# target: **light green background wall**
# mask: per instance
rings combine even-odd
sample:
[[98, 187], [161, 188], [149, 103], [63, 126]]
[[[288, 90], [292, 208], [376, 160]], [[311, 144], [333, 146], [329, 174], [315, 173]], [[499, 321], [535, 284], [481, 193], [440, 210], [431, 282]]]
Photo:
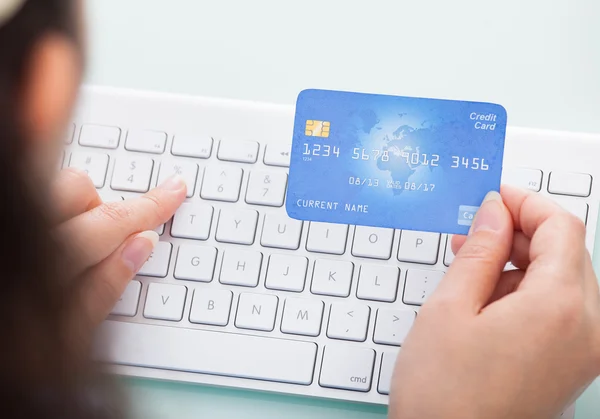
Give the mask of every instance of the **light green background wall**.
[[[596, 0], [362, 0], [313, 0], [297, 1], [275, 0], [87, 0], [87, 15], [91, 31], [89, 83], [293, 104], [298, 91], [311, 87], [499, 102], [508, 109], [510, 125], [600, 132], [600, 2]], [[345, 404], [185, 385], [128, 380], [140, 418], [275, 418], [384, 419], [385, 410]], [[600, 418], [600, 387], [597, 383], [581, 398], [577, 419]]]

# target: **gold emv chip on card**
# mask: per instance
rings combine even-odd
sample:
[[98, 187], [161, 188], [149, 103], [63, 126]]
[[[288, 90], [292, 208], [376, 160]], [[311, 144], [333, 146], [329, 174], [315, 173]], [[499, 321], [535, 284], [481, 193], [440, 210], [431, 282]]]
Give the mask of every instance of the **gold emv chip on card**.
[[330, 129], [330, 122], [326, 121], [311, 120], [307, 120], [306, 122], [305, 135], [307, 136], [320, 137], [325, 138], [329, 137]]

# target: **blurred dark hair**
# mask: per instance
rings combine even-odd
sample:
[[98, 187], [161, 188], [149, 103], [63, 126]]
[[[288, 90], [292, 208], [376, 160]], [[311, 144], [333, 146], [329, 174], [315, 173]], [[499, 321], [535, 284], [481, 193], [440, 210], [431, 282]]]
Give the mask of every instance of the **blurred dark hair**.
[[52, 238], [48, 207], [48, 181], [38, 182], [31, 169], [26, 150], [27, 143], [19, 111], [23, 108], [22, 103], [26, 71], [36, 44], [44, 36], [50, 33], [64, 34], [77, 43], [78, 22], [75, 0], [27, 0], [24, 6], [11, 20], [0, 27], [0, 218], [2, 225], [0, 236], [0, 315], [2, 343], [0, 353], [0, 410], [4, 418], [99, 418], [118, 417], [108, 407], [107, 401], [115, 396], [106, 391], [88, 361], [84, 348], [68, 326], [72, 324], [74, 289], [61, 277], [60, 268], [65, 259], [60, 247]]

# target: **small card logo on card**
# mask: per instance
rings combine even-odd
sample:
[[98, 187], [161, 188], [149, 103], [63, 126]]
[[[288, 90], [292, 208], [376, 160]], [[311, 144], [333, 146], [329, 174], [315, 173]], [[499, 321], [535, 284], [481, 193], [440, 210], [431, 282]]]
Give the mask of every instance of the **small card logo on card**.
[[459, 207], [458, 222], [459, 225], [470, 226], [472, 223], [476, 213], [480, 207], [470, 206], [466, 206], [462, 205]]
[[308, 136], [317, 137], [328, 138], [330, 133], [330, 122], [326, 121], [308, 120], [306, 122], [305, 135]]

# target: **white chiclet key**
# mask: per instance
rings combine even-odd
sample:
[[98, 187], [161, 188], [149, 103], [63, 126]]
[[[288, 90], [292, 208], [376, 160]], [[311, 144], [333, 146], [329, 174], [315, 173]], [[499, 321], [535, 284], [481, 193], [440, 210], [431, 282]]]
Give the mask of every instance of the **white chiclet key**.
[[116, 127], [96, 125], [83, 125], [81, 129], [79, 140], [79, 144], [83, 146], [92, 147], [111, 149], [116, 149], [120, 143], [121, 130]]
[[258, 212], [254, 210], [244, 209], [239, 209], [227, 208], [220, 211], [216, 236], [216, 240], [220, 242], [249, 245], [254, 243], [258, 219]]
[[182, 177], [186, 184], [187, 188], [187, 197], [190, 198], [194, 196], [199, 169], [197, 164], [186, 160], [169, 160], [161, 162], [157, 184], [160, 185], [173, 175], [178, 175]]
[[129, 283], [126, 288], [121, 297], [116, 304], [111, 312], [112, 315], [117, 315], [121, 316], [132, 317], [136, 315], [138, 306], [141, 289], [141, 282], [133, 280]]
[[379, 309], [377, 312], [373, 342], [380, 344], [398, 346], [402, 345], [412, 326], [416, 318], [416, 313], [411, 310], [403, 310]]
[[390, 229], [378, 228], [373, 227], [357, 226], [355, 232], [352, 250], [353, 256], [385, 260], [390, 259], [394, 234], [394, 230]]
[[282, 333], [317, 337], [320, 333], [324, 307], [323, 302], [304, 298], [287, 298], [285, 301], [284, 311], [281, 326]]
[[174, 136], [171, 153], [176, 156], [192, 157], [204, 159], [208, 159], [212, 153], [213, 139], [210, 137], [206, 136], [184, 135], [178, 134]]
[[75, 168], [83, 171], [87, 173], [96, 188], [101, 188], [104, 186], [109, 162], [109, 156], [105, 154], [82, 152], [72, 152], [69, 163], [69, 167]]
[[214, 166], [207, 166], [204, 172], [204, 177], [202, 183], [201, 196], [203, 199], [229, 202], [236, 202], [239, 198], [243, 172], [241, 168], [236, 167]]
[[122, 157], [116, 160], [111, 185], [112, 189], [123, 191], [127, 191], [144, 193], [148, 191], [150, 187], [150, 183], [152, 176], [154, 162], [151, 158], [131, 155], [132, 156]]
[[291, 149], [291, 144], [287, 143], [269, 143], [266, 147], [264, 158], [264, 164], [270, 166], [289, 167], [290, 163]]
[[422, 232], [403, 230], [401, 233], [399, 249], [398, 250], [398, 260], [400, 261], [433, 265], [437, 262], [440, 239], [440, 233]]
[[330, 311], [329, 322], [327, 330], [327, 334], [328, 338], [364, 342], [366, 339], [370, 313], [370, 309], [367, 305], [351, 303], [332, 303]]
[[348, 230], [348, 225], [335, 224], [316, 222], [311, 222], [309, 228], [308, 238], [306, 246], [307, 250], [311, 252], [326, 253], [340, 255], [345, 253]]
[[396, 266], [368, 264], [363, 264], [360, 268], [358, 289], [357, 290], [357, 297], [361, 299], [388, 302], [393, 302], [396, 300], [399, 278], [399, 270]]
[[217, 253], [217, 249], [210, 246], [183, 244], [179, 247], [174, 273], [176, 279], [197, 281], [202, 282], [211, 282], [215, 268]]
[[354, 266], [351, 262], [334, 260], [322, 259], [315, 262], [312, 279], [311, 292], [315, 294], [342, 297], [349, 297]]
[[172, 243], [161, 241], [157, 243], [157, 245], [146, 263], [142, 267], [138, 273], [139, 275], [146, 276], [159, 277], [163, 278], [167, 276], [171, 254], [172, 248]]
[[267, 270], [267, 274], [265, 283], [265, 287], [269, 289], [296, 292], [302, 292], [304, 288], [308, 264], [308, 259], [304, 257], [278, 254], [274, 254], [270, 256]]
[[246, 203], [264, 206], [281, 207], [284, 202], [287, 183], [287, 174], [282, 172], [251, 171], [246, 196]]
[[146, 130], [140, 130], [137, 129], [128, 131], [125, 143], [125, 149], [129, 151], [146, 152], [144, 153], [160, 154], [164, 153], [167, 140], [167, 134], [163, 132]]
[[220, 281], [222, 284], [235, 285], [249, 287], [257, 287], [262, 260], [262, 254], [258, 252], [239, 249], [229, 248], [224, 253], [220, 276]]
[[373, 349], [357, 347], [346, 345], [327, 344], [324, 350], [322, 365], [319, 381], [319, 386], [354, 391], [368, 392], [371, 387], [374, 363], [375, 359], [375, 352]]
[[240, 296], [236, 316], [235, 324], [237, 328], [264, 331], [272, 331], [274, 328], [278, 304], [278, 299], [275, 295], [258, 294], [242, 293]]
[[286, 214], [280, 214], [270, 213], [265, 215], [261, 239], [261, 245], [265, 247], [278, 248], [291, 250], [295, 250], [299, 248], [303, 222], [289, 218]]
[[378, 393], [388, 395], [390, 391], [392, 378], [395, 365], [398, 354], [401, 350], [394, 351], [384, 352], [382, 356], [379, 379], [378, 384]]
[[255, 163], [257, 160], [259, 149], [259, 143], [252, 141], [230, 140], [221, 140], [219, 146], [217, 156], [219, 160], [243, 163]]
[[228, 290], [224, 290], [205, 288], [196, 288], [194, 292], [190, 316], [190, 322], [195, 323], [217, 326], [225, 326], [228, 324], [233, 294]]
[[183, 203], [175, 214], [171, 229], [171, 235], [174, 237], [201, 240], [206, 240], [209, 238], [212, 219], [213, 217], [213, 206], [201, 203]]
[[445, 272], [430, 270], [411, 269], [407, 270], [403, 299], [404, 304], [417, 305], [422, 305], [437, 287]]
[[144, 317], [153, 319], [173, 321], [177, 322], [182, 320], [187, 290], [185, 286], [174, 285], [158, 283], [151, 283], [148, 288], [144, 312]]

